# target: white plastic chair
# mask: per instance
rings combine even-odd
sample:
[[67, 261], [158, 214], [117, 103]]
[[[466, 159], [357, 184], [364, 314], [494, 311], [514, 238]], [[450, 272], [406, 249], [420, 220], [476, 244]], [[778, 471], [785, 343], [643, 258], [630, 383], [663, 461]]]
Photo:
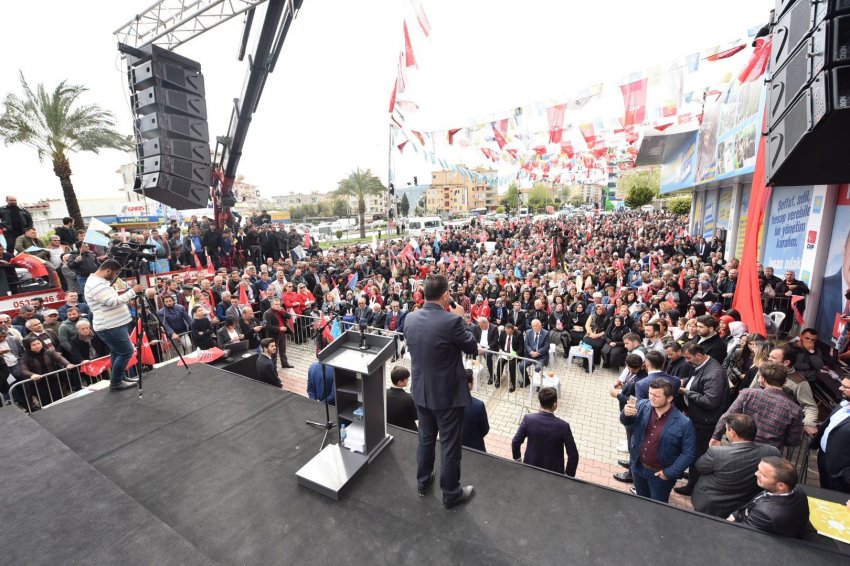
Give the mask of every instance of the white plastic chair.
[[781, 325], [786, 317], [786, 313], [779, 311], [773, 311], [768, 316], [773, 322], [776, 328], [776, 333], [773, 334], [774, 337], [777, 337], [779, 333]]

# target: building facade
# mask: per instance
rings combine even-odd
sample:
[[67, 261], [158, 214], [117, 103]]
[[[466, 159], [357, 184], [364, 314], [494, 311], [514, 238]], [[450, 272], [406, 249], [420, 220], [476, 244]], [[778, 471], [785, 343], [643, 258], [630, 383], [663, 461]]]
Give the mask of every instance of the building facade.
[[[442, 170], [432, 172], [431, 186], [426, 193], [426, 209], [430, 212], [438, 213], [459, 214], [482, 208], [493, 210], [499, 206], [499, 197], [497, 187], [487, 181], [476, 179], [471, 179], [453, 170]], [[482, 175], [495, 176], [496, 171], [479, 168], [473, 170]]]

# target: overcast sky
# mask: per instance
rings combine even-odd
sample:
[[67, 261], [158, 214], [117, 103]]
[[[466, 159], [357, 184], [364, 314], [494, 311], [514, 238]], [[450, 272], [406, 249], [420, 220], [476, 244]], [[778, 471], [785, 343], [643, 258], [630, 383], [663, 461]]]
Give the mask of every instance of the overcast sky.
[[[521, 105], [568, 96], [592, 84], [625, 75], [745, 36], [748, 29], [765, 23], [774, 0], [716, 0], [710, 3], [687, 0], [611, 0], [596, 2], [553, 2], [549, 0], [421, 0], [433, 28], [429, 39], [422, 36], [412, 19], [408, 0], [305, 0], [299, 17], [292, 26], [275, 73], [271, 75], [249, 133], [239, 171], [247, 181], [259, 185], [264, 198], [289, 192], [329, 191], [355, 167], [367, 168], [387, 180], [388, 102], [403, 41], [402, 20], [407, 15], [419, 68], [409, 70], [410, 82], [415, 84], [416, 102], [433, 122], [431, 129], [446, 129], [460, 116], [475, 118]], [[153, 0], [44, 0], [36, 3], [9, 2], [4, 8], [4, 33], [0, 38], [0, 94], [17, 91], [18, 68], [32, 84], [43, 82], [51, 88], [62, 79], [89, 87], [85, 101], [96, 102], [117, 114], [119, 130], [130, 134], [132, 126], [123, 64], [118, 57], [114, 32]], [[232, 99], [240, 94], [248, 63], [235, 60], [242, 18], [236, 18], [177, 49], [180, 54], [201, 61], [205, 75], [211, 139], [226, 133]], [[4, 194], [16, 193], [21, 202], [61, 197], [61, 188], [49, 165], [40, 163], [30, 147], [0, 147], [0, 165], [5, 181]], [[133, 156], [108, 150], [100, 155], [72, 154], [73, 181], [79, 196], [105, 196], [122, 185], [115, 170]], [[397, 182], [402, 185], [414, 175], [426, 183], [432, 167], [408, 152], [395, 160]], [[265, 7], [261, 8], [254, 25], [254, 42]]]

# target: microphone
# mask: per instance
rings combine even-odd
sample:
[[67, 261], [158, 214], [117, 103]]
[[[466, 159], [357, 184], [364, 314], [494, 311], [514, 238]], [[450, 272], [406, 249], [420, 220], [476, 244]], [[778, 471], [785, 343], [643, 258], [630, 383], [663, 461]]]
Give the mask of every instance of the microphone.
[[360, 342], [359, 349], [362, 350], [368, 350], [369, 346], [366, 343], [366, 336], [365, 331], [367, 327], [367, 320], [364, 318], [359, 319]]

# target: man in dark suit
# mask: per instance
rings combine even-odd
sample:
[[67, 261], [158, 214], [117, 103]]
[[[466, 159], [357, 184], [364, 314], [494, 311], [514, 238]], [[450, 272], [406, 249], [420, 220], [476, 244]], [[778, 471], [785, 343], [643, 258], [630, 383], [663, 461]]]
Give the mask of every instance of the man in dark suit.
[[543, 330], [541, 321], [537, 319], [531, 320], [531, 329], [525, 332], [525, 337], [524, 348], [525, 356], [534, 361], [526, 360], [521, 361], [519, 365], [519, 371], [521, 384], [520, 387], [525, 387], [526, 373], [527, 369], [533, 365], [536, 371], [541, 371], [544, 366], [548, 364], [550, 339], [548, 331]]
[[279, 355], [280, 361], [282, 368], [286, 369], [294, 367], [288, 361], [286, 350], [286, 336], [290, 329], [287, 322], [291, 317], [290, 313], [285, 310], [280, 299], [276, 298], [271, 301], [271, 308], [266, 311], [263, 315], [263, 323], [267, 337], [275, 340], [276, 344], [275, 350]]
[[490, 323], [488, 319], [484, 317], [478, 317], [477, 324], [472, 327], [473, 336], [482, 348], [490, 351], [484, 354], [488, 371], [488, 383], [492, 383], [494, 374], [493, 367], [494, 352], [498, 349], [498, 330], [496, 326]]
[[[835, 316], [839, 314], [850, 314], [848, 307], [848, 302], [844, 300], [842, 292], [845, 276], [850, 281], [850, 253], [845, 245], [844, 262], [842, 266], [842, 270], [824, 278], [822, 283], [820, 300], [815, 325], [818, 334], [828, 341], [833, 335]], [[850, 236], [848, 236], [848, 244], [850, 244]]]
[[818, 447], [818, 465], [821, 487], [843, 492], [850, 493], [850, 378], [844, 377], [841, 383], [840, 388], [843, 398], [840, 404], [834, 408], [827, 419], [820, 424], [818, 434], [813, 441], [813, 445]]
[[668, 374], [681, 379], [686, 378], [690, 378], [693, 372], [693, 366], [684, 359], [682, 347], [678, 342], [671, 342], [665, 347], [666, 357], [665, 367], [664, 371]]
[[391, 305], [391, 309], [385, 318], [385, 329], [394, 332], [394, 352], [393, 361], [397, 360], [401, 353], [399, 334], [404, 332], [404, 320], [407, 314], [407, 311], [400, 311], [400, 301], [394, 300]]
[[[486, 448], [484, 438], [489, 432], [490, 427], [485, 405], [482, 401], [472, 396], [471, 401], [471, 405], [467, 407], [464, 414], [463, 437], [463, 446], [481, 451], [486, 453]], [[473, 384], [473, 373], [472, 369], [466, 369], [467, 384], [471, 393]]]
[[262, 353], [258, 356], [256, 368], [256, 375], [255, 379], [279, 388], [282, 388], [282, 383], [277, 373], [276, 365], [274, 359], [276, 352], [276, 341], [272, 338], [264, 338], [261, 342]]
[[521, 308], [521, 304], [519, 300], [513, 302], [513, 309], [508, 314], [508, 321], [516, 328], [519, 333], [521, 333], [525, 330], [526, 320], [526, 313]]
[[[523, 463], [549, 470], [558, 474], [565, 474], [570, 477], [574, 477], [578, 467], [579, 455], [569, 424], [553, 414], [558, 407], [557, 391], [550, 387], [542, 387], [539, 392], [538, 397], [541, 408], [540, 412], [524, 416], [512, 441], [512, 454], [515, 461], [520, 461], [521, 446], [527, 437], [528, 442], [523, 459]], [[567, 454], [567, 465], [564, 464], [564, 453], [565, 449]]]
[[510, 392], [514, 392], [516, 385], [516, 368], [518, 363], [516, 358], [523, 355], [523, 336], [511, 323], [507, 323], [499, 337], [498, 349], [499, 353], [495, 376], [495, 387], [500, 387], [500, 383], [504, 367], [507, 365], [509, 369], [510, 383]]
[[470, 500], [475, 493], [474, 486], [460, 487], [460, 474], [462, 430], [464, 410], [470, 403], [471, 398], [462, 361], [463, 354], [472, 355], [479, 352], [478, 345], [473, 335], [463, 324], [463, 306], [457, 305], [450, 311], [446, 310], [450, 303], [449, 285], [445, 275], [433, 274], [426, 278], [424, 289], [425, 303], [421, 309], [411, 313], [405, 318], [404, 335], [412, 360], [412, 395], [417, 408], [419, 427], [419, 438], [417, 454], [417, 479], [419, 496], [425, 496], [433, 481], [436, 438], [438, 430], [441, 441], [441, 463], [440, 484], [443, 494], [443, 506], [448, 509]]
[[321, 402], [327, 401], [329, 405], [335, 405], [335, 392], [334, 381], [335, 377], [334, 368], [317, 361], [311, 364], [308, 369], [307, 382], [307, 393], [309, 398]]
[[381, 306], [377, 301], [371, 304], [371, 309], [367, 317], [367, 325], [370, 327], [383, 329], [386, 321], [386, 316]]
[[414, 432], [418, 432], [416, 421], [418, 418], [416, 407], [411, 395], [404, 388], [408, 386], [410, 377], [410, 372], [405, 367], [399, 366], [393, 369], [391, 373], [391, 378], [392, 386], [387, 389], [386, 394], [386, 411], [387, 423], [396, 426], [410, 430]]
[[664, 355], [657, 351], [653, 350], [646, 353], [644, 361], [647, 373], [645, 378], [636, 381], [634, 387], [635, 395], [638, 400], [648, 398], [649, 385], [655, 378], [662, 378], [670, 382], [674, 387], [674, 402], [678, 393], [678, 389], [681, 384], [681, 379], [675, 376], [670, 375], [661, 370], [665, 361]]
[[699, 480], [696, 484], [692, 496], [692, 502], [694, 510], [719, 517], [727, 518], [729, 514], [738, 509], [759, 493], [760, 489], [754, 475], [762, 458], [773, 456], [780, 456], [779, 450], [773, 446], [753, 442], [757, 432], [757, 425], [751, 416], [739, 413], [727, 415], [726, 422], [726, 434], [730, 444], [710, 447], [695, 463], [700, 472]]
[[[728, 405], [729, 389], [728, 381], [720, 363], [706, 352], [702, 345], [690, 343], [684, 347], [684, 357], [695, 369], [693, 376], [683, 383], [679, 390], [686, 406], [688, 415], [694, 425], [696, 433], [696, 458], [700, 457], [707, 451], [715, 426]], [[689, 472], [688, 485], [673, 489], [677, 494], [690, 496], [699, 475], [698, 470], [692, 466]]]
[[802, 537], [809, 523], [809, 509], [806, 495], [801, 489], [797, 488], [798, 474], [792, 463], [780, 457], [766, 457], [760, 461], [756, 475], [758, 484], [764, 491], [743, 507], [731, 514], [727, 520], [744, 524], [765, 532], [790, 537]]

